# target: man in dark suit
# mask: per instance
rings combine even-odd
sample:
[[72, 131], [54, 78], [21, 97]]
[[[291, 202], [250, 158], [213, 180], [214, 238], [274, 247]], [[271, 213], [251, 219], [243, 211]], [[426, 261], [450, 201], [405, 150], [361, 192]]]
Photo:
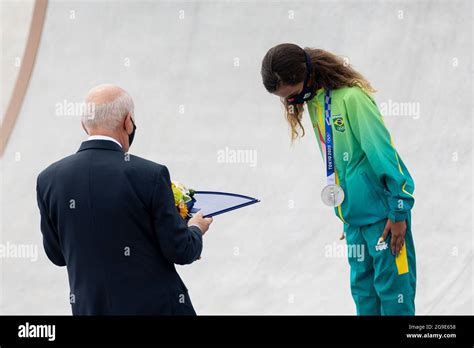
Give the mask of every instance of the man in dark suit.
[[37, 181], [37, 200], [41, 215], [41, 228], [45, 253], [54, 264], [67, 267], [70, 287], [70, 300], [73, 315], [195, 315], [188, 291], [175, 269], [175, 264], [189, 264], [200, 258], [202, 247], [202, 235], [207, 231], [213, 219], [197, 214], [186, 223], [180, 216], [175, 206], [168, 169], [164, 166], [127, 153], [132, 142], [136, 127], [133, 118], [133, 101], [126, 91], [114, 85], [100, 85], [91, 90], [86, 99], [87, 110], [82, 119], [82, 126], [91, 137], [82, 143], [78, 152], [51, 165], [39, 174]]

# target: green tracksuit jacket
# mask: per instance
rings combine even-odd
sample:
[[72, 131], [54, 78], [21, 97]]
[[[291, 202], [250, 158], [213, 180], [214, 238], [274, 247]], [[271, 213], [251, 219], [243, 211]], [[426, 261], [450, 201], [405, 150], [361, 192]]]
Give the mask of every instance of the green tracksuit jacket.
[[[342, 204], [335, 208], [336, 215], [346, 224], [353, 226], [363, 226], [377, 222], [387, 217], [394, 222], [408, 219], [410, 211], [414, 204], [414, 183], [402, 160], [395, 149], [390, 135], [384, 124], [382, 116], [376, 104], [369, 94], [359, 87], [345, 87], [332, 91], [331, 119], [333, 131], [336, 180], [345, 192], [345, 198]], [[321, 144], [320, 138], [324, 139], [325, 134], [324, 123], [324, 89], [320, 89], [315, 96], [307, 105], [312, 123], [323, 158], [324, 154]]]

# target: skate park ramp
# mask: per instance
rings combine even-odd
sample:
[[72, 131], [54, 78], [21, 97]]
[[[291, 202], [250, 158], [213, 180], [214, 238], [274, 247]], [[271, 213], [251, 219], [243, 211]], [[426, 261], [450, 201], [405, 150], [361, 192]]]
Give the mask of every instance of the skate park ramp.
[[[261, 203], [216, 217], [204, 240], [202, 259], [188, 266], [178, 267], [198, 314], [356, 314], [349, 286], [349, 266], [340, 237], [343, 226], [331, 209], [322, 204], [319, 191], [325, 184], [325, 169], [307, 112], [303, 119], [306, 136], [292, 144], [279, 99], [267, 93], [261, 83], [260, 63], [268, 48], [283, 42], [326, 49], [347, 58], [378, 90], [374, 96], [379, 106], [385, 106], [385, 121], [399, 153], [414, 179], [416, 200], [412, 215], [413, 232], [417, 255], [417, 314], [472, 314], [473, 273], [472, 130], [472, 8], [471, 1], [361, 1], [48, 1], [42, 34], [29, 83], [1, 161], [1, 231], [0, 314], [70, 314], [67, 271], [50, 263], [43, 251], [35, 189], [37, 174], [49, 164], [75, 152], [86, 138], [76, 107], [90, 88], [101, 83], [114, 83], [126, 89], [134, 99], [137, 131], [131, 153], [168, 166], [172, 178], [195, 189], [233, 192], [256, 197]], [[24, 53], [34, 5], [33, 1], [1, 1], [2, 64], [2, 116], [12, 96], [19, 67], [18, 60]], [[19, 257], [5, 251], [24, 245], [38, 251], [36, 257]]]

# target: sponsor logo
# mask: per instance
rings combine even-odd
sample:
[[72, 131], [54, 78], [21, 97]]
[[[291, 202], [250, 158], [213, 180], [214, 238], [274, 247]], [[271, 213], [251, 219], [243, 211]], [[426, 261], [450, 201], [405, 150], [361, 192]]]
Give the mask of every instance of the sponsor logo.
[[388, 249], [388, 245], [387, 242], [381, 239], [379, 239], [379, 240], [376, 246], [375, 245], [375, 250], [378, 251], [382, 251]]

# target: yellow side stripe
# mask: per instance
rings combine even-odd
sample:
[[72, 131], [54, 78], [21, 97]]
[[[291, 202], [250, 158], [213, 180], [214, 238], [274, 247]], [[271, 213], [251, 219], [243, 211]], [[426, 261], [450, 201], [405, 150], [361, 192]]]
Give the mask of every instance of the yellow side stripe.
[[404, 244], [399, 254], [399, 255], [396, 256], [395, 260], [398, 272], [398, 275], [403, 275], [401, 274], [409, 273], [409, 268], [408, 264], [406, 248], [406, 244]]
[[[342, 213], [341, 205], [337, 206], [338, 212], [338, 214], [341, 220], [346, 224], [348, 223], [344, 220]], [[340, 185], [339, 184], [339, 179], [336, 169], [335, 172], [336, 184]]]

